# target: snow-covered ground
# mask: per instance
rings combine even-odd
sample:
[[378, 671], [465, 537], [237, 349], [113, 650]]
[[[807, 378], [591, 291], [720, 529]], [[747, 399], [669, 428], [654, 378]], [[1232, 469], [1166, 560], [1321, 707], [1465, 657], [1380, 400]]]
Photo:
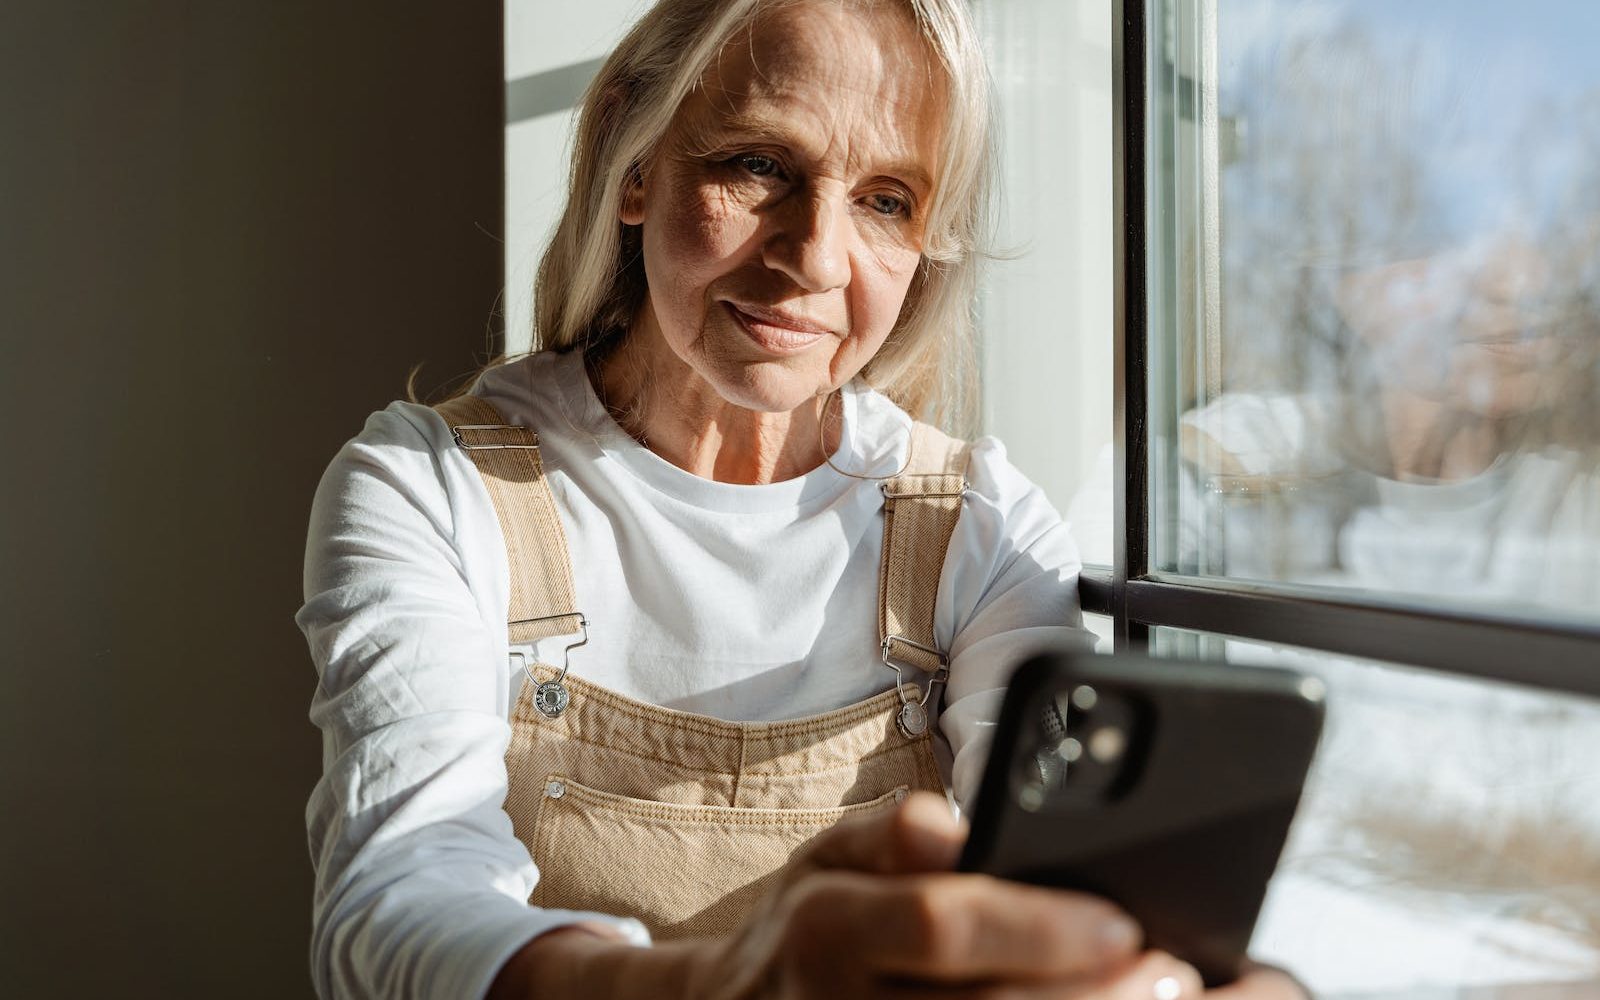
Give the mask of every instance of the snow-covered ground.
[[1235, 662], [1271, 663], [1317, 673], [1330, 688], [1323, 741], [1282, 861], [1269, 891], [1251, 951], [1257, 958], [1293, 969], [1322, 997], [1388, 994], [1444, 1000], [1470, 988], [1509, 983], [1592, 981], [1600, 998], [1600, 703], [1295, 650], [1229, 642], [1228, 658]]

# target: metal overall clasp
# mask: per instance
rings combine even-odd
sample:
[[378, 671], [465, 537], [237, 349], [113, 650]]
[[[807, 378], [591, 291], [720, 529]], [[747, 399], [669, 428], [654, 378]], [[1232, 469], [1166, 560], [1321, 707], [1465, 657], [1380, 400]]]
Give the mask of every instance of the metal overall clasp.
[[[581, 638], [564, 646], [562, 667], [556, 677], [540, 683], [528, 666], [528, 657], [519, 651], [511, 654], [519, 658], [527, 681], [535, 685], [533, 705], [540, 715], [552, 720], [559, 718], [568, 706], [570, 699], [569, 693], [563, 683], [569, 669], [571, 651], [588, 643], [587, 618], [580, 612], [576, 612], [579, 622]], [[520, 621], [515, 624], [528, 624], [570, 617], [573, 612]]]
[[[897, 635], [890, 635], [883, 639], [881, 645], [882, 662], [896, 672], [896, 689], [902, 704], [896, 716], [896, 726], [907, 739], [919, 737], [928, 731], [929, 715], [926, 706], [935, 686], [946, 681], [948, 676], [948, 662], [944, 652]], [[928, 680], [926, 688], [920, 688], [914, 683], [906, 680], [900, 664], [894, 661], [892, 650], [895, 643], [901, 643], [933, 655], [938, 659], [939, 665]]]

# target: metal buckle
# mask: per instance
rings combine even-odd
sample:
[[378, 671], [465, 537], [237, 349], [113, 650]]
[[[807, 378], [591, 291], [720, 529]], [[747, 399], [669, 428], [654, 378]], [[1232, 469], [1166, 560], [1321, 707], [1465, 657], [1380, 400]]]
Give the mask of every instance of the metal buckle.
[[941, 671], [946, 669], [948, 661], [947, 656], [939, 649], [922, 644], [897, 634], [892, 634], [884, 637], [880, 644], [882, 660], [884, 664], [898, 669], [892, 658], [892, 647], [895, 642], [899, 642], [932, 655], [938, 659]]
[[[928, 723], [927, 703], [936, 685], [946, 682], [948, 677], [948, 660], [946, 655], [941, 651], [898, 635], [888, 635], [881, 641], [882, 661], [896, 673], [896, 690], [901, 700], [901, 707], [896, 717], [896, 726], [907, 739], [919, 737], [926, 732]], [[892, 644], [897, 641], [938, 657], [939, 665], [929, 678], [925, 689], [906, 680], [900, 664], [896, 663], [892, 657]]]
[[461, 432], [467, 430], [497, 430], [514, 429], [529, 430], [516, 425], [498, 424], [464, 424], [452, 428], [452, 436], [456, 445], [463, 450], [538, 450], [537, 434], [532, 444], [518, 443], [490, 443], [472, 444], [464, 441]]
[[569, 693], [562, 682], [568, 673], [571, 651], [584, 645], [589, 641], [586, 616], [581, 612], [569, 612], [513, 622], [508, 624], [526, 624], [553, 620], [577, 614], [582, 638], [564, 647], [562, 666], [557, 676], [548, 681], [541, 682], [530, 672], [527, 654], [517, 651], [510, 654], [520, 658], [522, 668], [528, 682], [535, 684], [534, 703], [535, 709], [542, 715], [551, 720], [561, 717], [570, 700]]

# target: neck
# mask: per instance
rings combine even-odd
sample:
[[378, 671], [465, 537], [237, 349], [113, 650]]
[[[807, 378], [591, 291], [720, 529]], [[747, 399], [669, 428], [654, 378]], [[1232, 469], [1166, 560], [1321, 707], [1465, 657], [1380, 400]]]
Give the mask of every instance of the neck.
[[588, 363], [589, 375], [597, 395], [616, 421], [630, 436], [673, 465], [706, 479], [737, 484], [768, 484], [798, 477], [820, 466], [839, 444], [842, 423], [835, 396], [812, 397], [790, 412], [766, 412], [747, 409], [724, 399], [715, 388], [673, 352], [660, 337], [636, 328], [610, 353]]
[[1480, 416], [1464, 414], [1435, 400], [1402, 390], [1387, 389], [1382, 396], [1392, 476], [1400, 480], [1424, 479], [1448, 481], [1468, 478], [1486, 470], [1500, 454], [1503, 442], [1501, 430], [1494, 421]]

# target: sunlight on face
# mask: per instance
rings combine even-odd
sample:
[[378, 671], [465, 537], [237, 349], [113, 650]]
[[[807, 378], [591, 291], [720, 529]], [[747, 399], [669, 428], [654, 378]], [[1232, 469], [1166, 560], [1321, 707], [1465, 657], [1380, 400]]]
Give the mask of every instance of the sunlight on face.
[[641, 186], [629, 192], [620, 215], [623, 223], [640, 226], [649, 294], [631, 335], [660, 337], [683, 363], [730, 403], [758, 412], [787, 412], [852, 377], [873, 357], [894, 326], [920, 259], [928, 205], [934, 191], [944, 105], [942, 75], [909, 17], [897, 9], [847, 10], [839, 6], [810, 4], [774, 12], [732, 43], [682, 108]]

